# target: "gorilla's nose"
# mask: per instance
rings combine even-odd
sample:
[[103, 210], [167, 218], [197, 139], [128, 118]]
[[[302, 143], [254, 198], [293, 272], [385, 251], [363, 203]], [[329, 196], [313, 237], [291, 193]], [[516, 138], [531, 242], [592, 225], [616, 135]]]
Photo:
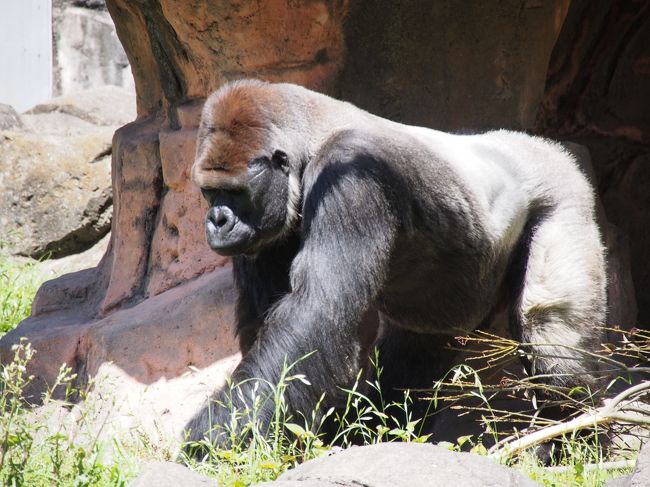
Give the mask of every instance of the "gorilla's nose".
[[236, 222], [236, 217], [230, 208], [224, 206], [220, 207], [211, 207], [207, 216], [207, 225], [214, 227], [211, 229], [220, 235], [225, 235], [232, 230]]

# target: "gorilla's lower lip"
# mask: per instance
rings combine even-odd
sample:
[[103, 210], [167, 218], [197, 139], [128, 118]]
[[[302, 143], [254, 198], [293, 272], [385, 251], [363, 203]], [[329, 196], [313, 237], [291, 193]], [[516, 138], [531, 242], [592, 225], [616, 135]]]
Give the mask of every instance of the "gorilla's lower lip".
[[221, 228], [216, 225], [208, 218], [205, 227], [207, 242], [211, 249], [220, 255], [227, 256], [232, 256], [247, 253], [258, 241], [257, 232], [251, 227], [238, 220], [227, 229]]
[[247, 239], [243, 241], [230, 242], [226, 242], [208, 238], [208, 243], [211, 249], [220, 255], [229, 257], [244, 254], [248, 254], [253, 252], [257, 238]]

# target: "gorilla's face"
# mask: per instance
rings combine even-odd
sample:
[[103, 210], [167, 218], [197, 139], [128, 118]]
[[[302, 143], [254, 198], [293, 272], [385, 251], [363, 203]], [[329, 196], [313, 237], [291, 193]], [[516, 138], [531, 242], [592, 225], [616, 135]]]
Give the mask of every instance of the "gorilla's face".
[[[262, 88], [251, 96], [244, 96], [245, 91], [226, 92], [218, 91], [212, 94], [205, 103], [198, 132], [196, 159], [192, 168], [192, 179], [201, 189], [210, 206], [206, 219], [206, 234], [209, 245], [219, 254], [229, 256], [243, 254], [255, 254], [262, 246], [283, 236], [295, 224], [300, 196], [299, 176], [291, 173], [291, 158], [285, 149], [286, 141], [283, 130], [278, 129], [278, 124], [268, 119], [275, 112], [261, 111], [260, 107], [268, 94]], [[275, 100], [279, 111], [282, 107], [281, 101]]]
[[260, 246], [278, 237], [283, 233], [287, 221], [288, 183], [288, 169], [286, 163], [286, 155], [280, 151], [276, 151], [270, 157], [262, 156], [249, 161], [245, 173], [235, 176], [229, 175], [225, 169], [219, 179], [221, 183], [201, 187], [202, 192], [210, 206], [206, 218], [205, 225], [207, 241], [211, 248], [221, 255], [230, 256], [242, 254], [254, 254]]

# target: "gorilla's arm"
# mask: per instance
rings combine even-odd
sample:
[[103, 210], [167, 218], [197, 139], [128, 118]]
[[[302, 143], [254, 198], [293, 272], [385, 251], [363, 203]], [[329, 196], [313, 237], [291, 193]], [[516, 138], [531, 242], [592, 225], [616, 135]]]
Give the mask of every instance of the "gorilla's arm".
[[[303, 373], [312, 385], [293, 383], [286, 391], [285, 400], [291, 415], [299, 411], [309, 414], [323, 392], [331, 403], [337, 394], [337, 387], [351, 384], [359, 368], [359, 343], [358, 324], [385, 282], [387, 267], [397, 229], [397, 222], [393, 206], [389, 204], [384, 185], [369, 168], [378, 166], [366, 156], [348, 153], [345, 161], [336, 158], [336, 153], [329, 153], [325, 160], [315, 161], [314, 180], [307, 185], [303, 210], [302, 245], [292, 264], [290, 274], [291, 291], [278, 301], [266, 318], [258, 337], [233, 374], [233, 384], [252, 378], [262, 379], [276, 385], [284, 365], [299, 361], [292, 373]], [[229, 424], [229, 410], [219, 406], [219, 402], [228, 403], [228, 391], [222, 391], [189, 425], [191, 440], [199, 440], [214, 425]], [[266, 401], [257, 414], [264, 428], [271, 421], [274, 408], [272, 401]], [[240, 386], [243, 397], [250, 398], [256, 381], [247, 381]], [[242, 407], [238, 393], [233, 395], [234, 407]], [[228, 441], [217, 433], [211, 436], [218, 442]], [[269, 391], [263, 384], [259, 383], [260, 393]], [[299, 360], [311, 352], [316, 352], [303, 360]], [[241, 275], [238, 280], [245, 280], [247, 276]]]

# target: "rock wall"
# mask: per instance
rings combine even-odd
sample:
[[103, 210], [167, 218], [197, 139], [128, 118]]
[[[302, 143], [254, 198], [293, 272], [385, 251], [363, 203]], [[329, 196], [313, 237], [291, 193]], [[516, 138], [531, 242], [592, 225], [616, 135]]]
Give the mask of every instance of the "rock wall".
[[639, 309], [638, 322], [646, 329], [650, 325], [650, 234], [647, 230], [650, 226], [650, 143], [650, 53], [650, 6], [649, 2], [629, 0], [620, 2], [590, 1], [572, 2], [560, 36], [553, 52], [548, 70], [545, 92], [534, 128], [536, 132], [558, 138], [569, 139], [589, 147], [594, 161], [598, 188], [609, 220], [621, 231], [629, 246], [632, 273]]
[[[586, 143], [591, 150], [607, 215], [621, 229], [610, 239], [618, 267], [617, 292], [627, 307], [615, 315], [635, 324], [635, 298], [626, 275], [626, 232], [629, 238], [641, 318], [649, 314], [650, 255], [643, 230], [647, 225], [648, 197], [643, 185], [648, 176], [648, 123], [647, 106], [650, 45], [648, 38], [649, 11], [645, 2], [617, 2], [509, 0], [501, 2], [417, 2], [322, 0], [288, 2], [284, 0], [252, 1], [107, 0], [108, 8], [133, 70], [137, 94], [138, 119], [114, 133], [112, 165], [114, 210], [111, 244], [100, 266], [45, 284], [36, 298], [32, 316], [0, 342], [2, 357], [19, 336], [28, 336], [40, 351], [33, 370], [44, 381], [52, 380], [52, 364], [69, 361], [83, 374], [95, 374], [105, 359], [121, 364], [131, 378], [145, 385], [159, 377], [177, 377], [188, 365], [207, 366], [213, 358], [235, 353], [231, 331], [231, 314], [214, 309], [230, 309], [233, 293], [210, 294], [217, 302], [193, 298], [215, 289], [231, 289], [227, 261], [207, 251], [202, 222], [206, 207], [188, 179], [201, 100], [228, 79], [247, 77], [292, 81], [340, 97], [385, 117], [447, 130], [511, 127]], [[174, 325], [183, 329], [182, 349], [151, 360], [153, 343], [169, 334]], [[161, 319], [160, 310], [174, 309], [174, 320]], [[119, 336], [125, 323], [132, 327], [128, 335]]]
[[130, 89], [134, 89], [134, 83], [127, 57], [116, 35], [113, 22], [107, 11], [104, 0], [52, 0], [53, 28], [53, 95], [57, 96], [108, 84]]

